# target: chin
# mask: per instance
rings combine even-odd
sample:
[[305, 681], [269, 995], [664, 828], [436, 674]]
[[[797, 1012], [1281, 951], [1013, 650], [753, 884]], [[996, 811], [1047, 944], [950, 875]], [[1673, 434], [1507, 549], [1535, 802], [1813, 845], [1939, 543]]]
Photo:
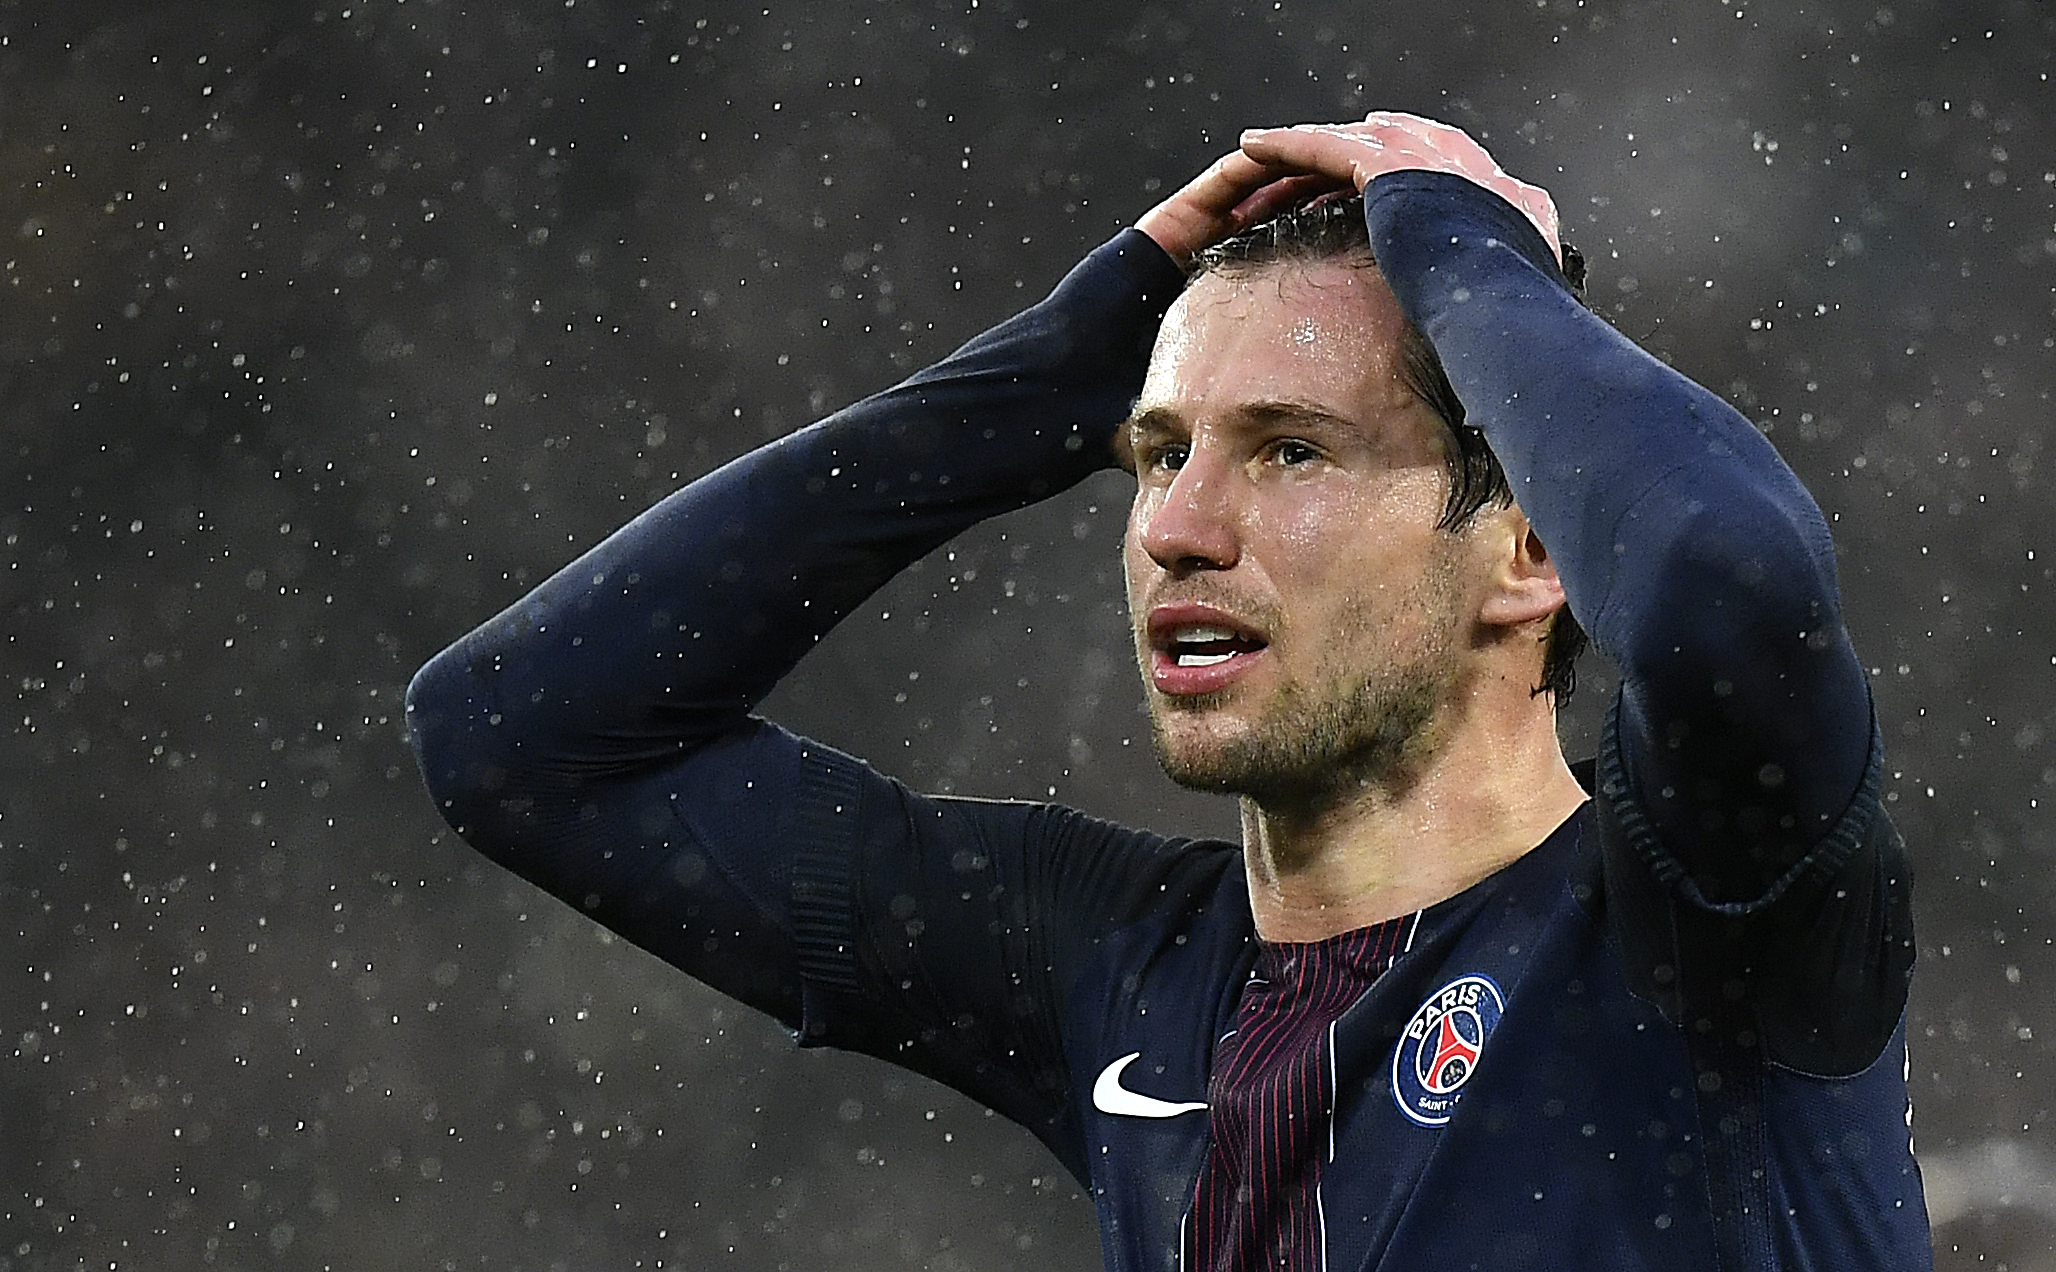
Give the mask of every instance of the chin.
[[[1184, 788], [1212, 793], [1240, 795], [1250, 793], [1248, 787], [1266, 785], [1267, 749], [1243, 722], [1201, 718], [1193, 705], [1183, 704], [1179, 707], [1152, 712], [1153, 744], [1160, 767], [1173, 782]], [[1240, 726], [1223, 730], [1222, 725]]]
[[1195, 698], [1151, 704], [1154, 742], [1161, 768], [1175, 783], [1188, 789], [1245, 796], [1262, 804], [1286, 805], [1324, 802], [1342, 794], [1374, 789], [1396, 797], [1414, 784], [1438, 734], [1434, 724], [1443, 684], [1431, 676], [1409, 677], [1392, 687], [1367, 685], [1357, 694], [1319, 701], [1288, 693], [1253, 720], [1229, 714], [1218, 705]]
[[1168, 755], [1159, 751], [1160, 767], [1173, 783], [1184, 789], [1214, 794], [1243, 795], [1245, 783], [1240, 780], [1241, 775], [1231, 766], [1210, 761], [1212, 757], [1196, 760], [1192, 757]]

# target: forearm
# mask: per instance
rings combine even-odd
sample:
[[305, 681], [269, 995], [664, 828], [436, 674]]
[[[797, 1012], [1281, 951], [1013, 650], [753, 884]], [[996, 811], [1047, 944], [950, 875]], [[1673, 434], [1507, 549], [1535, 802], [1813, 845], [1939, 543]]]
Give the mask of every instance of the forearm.
[[1043, 303], [982, 336], [926, 372], [709, 474], [655, 506], [427, 664], [410, 692], [410, 718], [425, 775], [450, 819], [472, 834], [503, 817], [510, 797], [570, 797], [582, 784], [659, 767], [742, 721], [748, 711], [831, 626], [905, 565], [977, 521], [1055, 493], [1109, 462], [1108, 442], [1140, 381], [1156, 319], [1179, 285], [1178, 271], [1144, 238], [1130, 233], [1099, 250]]
[[[1847, 806], [1867, 760], [1871, 724], [1864, 679], [1842, 625], [1831, 541], [1816, 504], [1766, 441], [1728, 404], [1646, 354], [1580, 305], [1563, 284], [1546, 246], [1520, 213], [1459, 177], [1406, 171], [1380, 178], [1366, 193], [1373, 246], [1407, 312], [1434, 344], [1473, 423], [1485, 432], [1508, 475], [1515, 497], [1556, 560], [1573, 610], [1623, 673], [1622, 732], [1630, 767], [1666, 837], [1721, 889], [1746, 889], [1797, 855]], [[1739, 844], [1750, 861], [1719, 858]]]

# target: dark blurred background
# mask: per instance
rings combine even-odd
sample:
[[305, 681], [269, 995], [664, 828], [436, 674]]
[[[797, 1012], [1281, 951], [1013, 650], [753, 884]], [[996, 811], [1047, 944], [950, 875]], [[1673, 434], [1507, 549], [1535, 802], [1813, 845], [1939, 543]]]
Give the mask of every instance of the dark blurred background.
[[[745, 3], [0, 0], [0, 1008], [0, 1269], [1085, 1269], [1098, 1265], [1090, 1208], [1039, 1145], [965, 1101], [871, 1061], [811, 1052], [478, 860], [438, 823], [404, 745], [400, 695], [417, 664], [650, 501], [726, 458], [911, 371], [1044, 291], [1070, 263], [1226, 147], [1241, 126], [1411, 108], [1473, 129], [1516, 174], [1550, 185], [1593, 267], [1594, 304], [1626, 332], [1736, 402], [1771, 435], [1837, 522], [1851, 617], [1890, 739], [1890, 799], [1920, 863], [1921, 968], [1910, 1026], [1916, 1121], [1943, 1269], [2056, 1269], [2056, 886], [2056, 557], [2046, 460], [2056, 356], [2056, 8], [2046, 1], [1555, 0], [1160, 4], [1137, 0], [757, 0]], [[939, 552], [849, 622], [773, 703], [779, 716], [931, 789], [1056, 799], [1166, 828], [1231, 832], [1229, 808], [1169, 791], [1148, 756], [1114, 562], [1126, 480], [1114, 474]], [[1587, 741], [1609, 686], [1596, 666], [1566, 728]]]

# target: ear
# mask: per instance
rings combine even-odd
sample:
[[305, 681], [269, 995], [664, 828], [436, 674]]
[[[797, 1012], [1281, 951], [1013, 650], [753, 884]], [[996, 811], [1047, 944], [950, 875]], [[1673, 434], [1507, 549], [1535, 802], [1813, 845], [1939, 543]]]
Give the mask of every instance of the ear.
[[1565, 595], [1552, 557], [1518, 508], [1511, 506], [1487, 514], [1486, 538], [1496, 560], [1491, 586], [1480, 609], [1480, 620], [1488, 624], [1509, 628], [1548, 618], [1565, 604]]

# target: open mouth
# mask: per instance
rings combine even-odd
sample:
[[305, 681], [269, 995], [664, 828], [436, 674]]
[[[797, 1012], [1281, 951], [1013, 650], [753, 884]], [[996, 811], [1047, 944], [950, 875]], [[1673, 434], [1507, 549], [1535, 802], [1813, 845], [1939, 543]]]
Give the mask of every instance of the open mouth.
[[1173, 665], [1182, 668], [1208, 667], [1224, 663], [1239, 654], [1252, 653], [1265, 647], [1265, 641], [1223, 627], [1199, 624], [1174, 628], [1157, 646]]
[[1150, 611], [1146, 631], [1149, 650], [1148, 669], [1150, 681], [1159, 692], [1174, 696], [1203, 695], [1223, 690], [1248, 671], [1268, 647], [1268, 638], [1227, 614], [1209, 606], [1194, 604], [1166, 604]]

